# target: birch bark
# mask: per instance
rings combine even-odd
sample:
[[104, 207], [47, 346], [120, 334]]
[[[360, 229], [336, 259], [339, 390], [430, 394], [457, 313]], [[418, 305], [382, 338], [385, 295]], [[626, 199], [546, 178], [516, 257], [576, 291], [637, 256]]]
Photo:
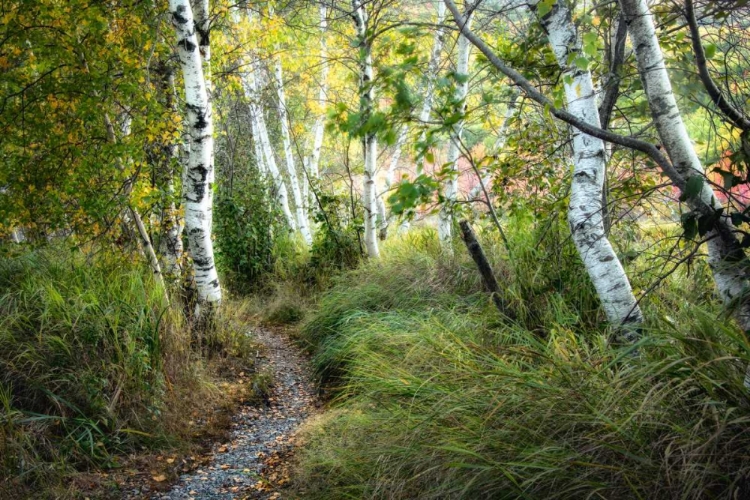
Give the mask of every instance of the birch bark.
[[[286, 220], [291, 230], [296, 231], [297, 225], [289, 206], [287, 187], [278, 168], [268, 133], [261, 103], [257, 77], [259, 69], [259, 63], [255, 57], [251, 55], [239, 71], [241, 81], [245, 97], [247, 98], [254, 137], [255, 150], [259, 167], [265, 171], [271, 177], [275, 190], [276, 198], [284, 214]], [[234, 11], [235, 22], [241, 21], [240, 12], [243, 11], [248, 21], [253, 22], [250, 13], [244, 5]], [[249, 66], [249, 70], [244, 69]]]
[[[321, 3], [320, 8], [320, 38], [321, 76], [320, 87], [318, 97], [318, 104], [322, 110], [325, 110], [328, 90], [328, 77], [329, 69], [327, 43], [326, 39], [327, 25], [327, 9], [325, 5]], [[319, 175], [319, 167], [325, 128], [325, 111], [321, 111], [315, 123], [311, 158], [309, 162], [309, 168], [308, 173], [312, 178], [317, 179]]]
[[191, 140], [191, 145], [185, 178], [185, 222], [188, 235], [189, 247], [195, 267], [195, 280], [198, 291], [199, 305], [203, 303], [219, 305], [222, 295], [218, 275], [215, 266], [211, 230], [212, 198], [210, 194], [213, 180], [213, 129], [212, 118], [203, 70], [191, 7], [187, 0], [169, 0], [170, 11], [177, 39], [178, 53], [182, 68], [185, 88], [185, 98], [187, 110], [187, 124]]
[[241, 76], [246, 97], [248, 98], [251, 114], [255, 119], [263, 164], [270, 175], [274, 186], [276, 190], [276, 195], [289, 226], [293, 231], [297, 231], [297, 224], [294, 216], [289, 208], [288, 191], [286, 185], [277, 164], [271, 144], [266, 125], [261, 105], [257, 83], [257, 61], [253, 61], [253, 69], [249, 72], [241, 72]]
[[[198, 43], [200, 57], [202, 64], [204, 81], [206, 90], [208, 115], [213, 116], [212, 103], [213, 105], [213, 91], [211, 61], [210, 40], [210, 28], [211, 30], [209, 0], [190, 0], [194, 19], [194, 27]], [[208, 183], [213, 184], [215, 180], [214, 178], [215, 152], [213, 146], [210, 151], [211, 159], [210, 163], [212, 167], [209, 174]], [[208, 192], [210, 206], [213, 206], [213, 191], [211, 188]], [[208, 214], [209, 228], [212, 228], [212, 210]]]
[[[649, 7], [645, 0], [620, 0], [635, 51], [638, 68], [654, 121], [663, 145], [675, 168], [685, 179], [695, 176], [706, 177], [703, 167], [693, 147], [675, 99]], [[709, 262], [718, 291], [725, 302], [735, 307], [735, 316], [742, 330], [750, 331], [750, 305], [746, 297], [748, 289], [747, 262], [743, 251], [737, 248], [736, 240], [713, 230], [708, 236]], [[708, 183], [704, 182], [699, 197], [700, 202], [717, 210], [721, 209], [721, 204]], [[746, 378], [746, 386], [750, 387], [750, 379]]]
[[284, 88], [281, 60], [277, 57], [274, 67], [274, 75], [276, 87], [278, 103], [278, 114], [281, 127], [286, 170], [294, 199], [297, 225], [302, 236], [308, 246], [312, 244], [312, 236], [309, 222], [305, 208], [305, 203], [303, 199], [294, 162], [294, 156], [292, 150], [291, 137]]
[[[614, 250], [606, 236], [603, 219], [601, 191], [603, 187], [607, 156], [603, 141], [573, 128], [571, 132], [573, 137], [574, 166], [568, 210], [568, 218], [573, 240], [590, 278], [596, 289], [606, 315], [610, 323], [621, 328], [621, 334], [627, 342], [637, 340], [637, 325], [643, 322], [643, 317], [626, 274]], [[549, 13], [540, 20], [548, 35], [548, 40], [562, 73], [568, 111], [585, 122], [597, 128], [601, 126], [591, 72], [580, 69], [573, 61], [581, 51], [581, 44], [568, 1], [558, 1]]]
[[[176, 281], [181, 275], [182, 269], [181, 265], [183, 252], [182, 235], [182, 227], [179, 221], [178, 211], [174, 201], [175, 192], [174, 177], [175, 173], [172, 167], [173, 160], [177, 158], [177, 146], [173, 141], [162, 146], [163, 163], [162, 170], [162, 175], [166, 183], [166, 189], [168, 200], [162, 211], [161, 221], [162, 233], [159, 244], [159, 254], [162, 259], [164, 272], [170, 281]], [[177, 110], [174, 95], [174, 72], [165, 64], [162, 69], [162, 91], [166, 109], [174, 114]]]
[[[425, 83], [424, 98], [420, 112], [419, 119], [422, 124], [426, 123], [430, 118], [431, 114], [436, 81], [445, 35], [445, 30], [443, 23], [445, 18], [446, 6], [442, 1], [438, 0], [436, 7], [437, 11], [437, 27], [433, 39], [433, 44], [427, 71], [427, 79]], [[418, 174], [422, 173], [424, 166], [424, 158], [418, 163]], [[426, 135], [424, 131], [420, 134], [420, 142], [424, 142]]]
[[[359, 88], [361, 124], [366, 123], [372, 114], [374, 105], [374, 96], [372, 50], [371, 41], [368, 35], [368, 17], [362, 0], [352, 0], [353, 16], [356, 32], [356, 39], [359, 56], [360, 81]], [[375, 187], [375, 180], [377, 156], [377, 140], [374, 131], [369, 131], [364, 134], [362, 142], [364, 158], [363, 196], [365, 231], [364, 239], [368, 256], [372, 258], [379, 258], [379, 252], [377, 234], [377, 199]]]
[[[452, 237], [453, 215], [458, 188], [458, 161], [460, 157], [464, 123], [463, 116], [451, 128], [451, 138], [447, 157], [451, 170], [451, 176], [443, 183], [443, 193], [444, 201], [438, 216], [438, 236], [442, 247], [449, 250]], [[457, 41], [456, 74], [458, 81], [454, 96], [455, 101], [458, 106], [457, 112], [462, 115], [466, 112], [466, 98], [468, 93], [469, 65], [471, 42], [461, 33]], [[465, 18], [467, 29], [471, 28], [473, 17], [471, 9]]]

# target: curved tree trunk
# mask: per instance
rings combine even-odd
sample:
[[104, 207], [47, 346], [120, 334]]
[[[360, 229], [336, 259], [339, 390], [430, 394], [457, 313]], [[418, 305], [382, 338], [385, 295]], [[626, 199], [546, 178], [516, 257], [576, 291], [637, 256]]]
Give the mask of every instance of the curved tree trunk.
[[257, 83], [257, 61], [253, 61], [253, 68], [252, 73], [242, 73], [243, 84], [246, 94], [250, 102], [251, 115], [255, 117], [256, 124], [258, 129], [258, 136], [263, 159], [263, 163], [270, 175], [276, 190], [276, 195], [289, 226], [293, 231], [297, 230], [296, 220], [289, 207], [288, 192], [285, 182], [278, 168], [268, 133], [260, 101]]
[[[258, 166], [264, 174], [270, 175], [275, 190], [275, 194], [289, 227], [296, 232], [296, 221], [289, 207], [288, 196], [288, 191], [277, 165], [266, 126], [260, 99], [257, 77], [259, 63], [255, 57], [251, 55], [246, 58], [239, 73], [245, 97], [247, 97], [251, 121], [251, 129], [254, 136], [254, 145]], [[248, 20], [252, 22], [251, 15], [246, 6], [239, 6], [234, 12], [235, 23], [241, 20], [240, 12], [244, 12]], [[249, 70], [244, 69], [249, 65]]]
[[[636, 339], [637, 329], [632, 327], [641, 323], [643, 318], [626, 274], [606, 235], [602, 215], [602, 200], [601, 195], [604, 179], [607, 155], [603, 141], [583, 133], [577, 129], [572, 129], [573, 141], [574, 167], [568, 211], [568, 219], [574, 243], [598, 294], [608, 319], [612, 324], [621, 327], [625, 340], [632, 341]], [[558, 2], [541, 21], [548, 34], [549, 43], [562, 72], [568, 111], [596, 128], [601, 126], [593, 83], [590, 71], [582, 71], [573, 61], [582, 50], [567, 2]]]
[[295, 207], [297, 226], [305, 241], [308, 246], [312, 244], [312, 235], [310, 230], [310, 226], [305, 207], [294, 162], [289, 125], [289, 119], [287, 111], [283, 80], [283, 73], [280, 59], [277, 57], [274, 67], [274, 73], [278, 102], [278, 114], [281, 127], [286, 169], [295, 203]]
[[[645, 0], [620, 0], [635, 51], [639, 71], [655, 124], [663, 145], [677, 171], [686, 179], [695, 176], [706, 177], [703, 167], [693, 147], [673, 94], [670, 80], [655, 30], [651, 12]], [[736, 239], [712, 230], [708, 235], [709, 262], [717, 288], [724, 301], [735, 308], [735, 316], [742, 330], [750, 331], [750, 305], [746, 296], [748, 291], [747, 262], [743, 251], [736, 246]], [[721, 204], [708, 183], [704, 182], [699, 197], [701, 202], [717, 210], [722, 209]]]
[[217, 304], [221, 301], [222, 295], [214, 260], [213, 246], [211, 238], [211, 228], [212, 198], [210, 194], [212, 188], [213, 170], [213, 126], [208, 97], [193, 19], [192, 10], [187, 0], [170, 0], [170, 11], [177, 38], [178, 53], [182, 68], [185, 87], [185, 97], [187, 109], [187, 123], [191, 139], [191, 146], [185, 178], [185, 221], [188, 234], [189, 247], [195, 267], [195, 280], [198, 292], [199, 303]]

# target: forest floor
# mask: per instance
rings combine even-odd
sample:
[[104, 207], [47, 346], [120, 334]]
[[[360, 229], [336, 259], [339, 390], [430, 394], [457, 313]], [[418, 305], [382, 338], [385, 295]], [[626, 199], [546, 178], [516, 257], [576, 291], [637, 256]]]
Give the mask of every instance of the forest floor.
[[182, 474], [167, 491], [162, 484], [155, 492], [153, 483], [143, 484], [127, 492], [124, 498], [150, 498], [154, 500], [181, 500], [278, 499], [283, 497], [282, 491], [289, 481], [289, 463], [296, 444], [295, 432], [303, 422], [316, 412], [320, 404], [307, 358], [284, 332], [259, 329], [255, 333], [258, 343], [265, 347], [256, 364], [256, 373], [269, 373], [272, 377], [272, 385], [264, 403], [241, 406], [233, 417], [228, 441], [214, 443], [206, 461], [199, 467]]

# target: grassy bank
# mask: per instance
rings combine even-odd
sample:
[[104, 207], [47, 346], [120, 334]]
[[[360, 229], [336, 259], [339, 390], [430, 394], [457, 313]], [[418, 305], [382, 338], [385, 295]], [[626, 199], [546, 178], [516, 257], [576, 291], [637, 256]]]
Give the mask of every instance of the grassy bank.
[[[307, 428], [297, 472], [297, 494], [303, 498], [563, 498], [739, 498], [749, 494], [750, 409], [741, 378], [750, 356], [746, 339], [729, 321], [711, 294], [710, 274], [701, 261], [670, 276], [641, 302], [648, 319], [635, 357], [631, 348], [612, 346], [593, 292], [564, 232], [531, 231], [525, 221], [516, 221], [509, 227], [511, 256], [490, 232], [482, 236], [506, 297], [518, 320], [512, 321], [498, 314], [481, 288], [475, 268], [459, 245], [451, 257], [440, 251], [433, 233], [420, 232], [387, 244], [381, 261], [371, 262], [341, 276], [300, 329], [302, 341], [311, 349], [321, 381], [333, 389], [332, 410]], [[647, 251], [629, 265], [635, 290], [645, 290], [667, 266], [655, 256], [653, 241], [633, 242], [633, 249]]]
[[108, 251], [87, 255], [61, 247], [31, 251], [21, 251], [0, 260], [0, 474], [0, 497], [63, 498], [74, 493], [68, 479], [74, 471], [117, 467], [126, 453], [187, 448], [200, 428], [192, 416], [220, 406], [219, 373], [237, 363], [248, 373], [252, 371], [252, 358], [243, 356], [252, 347], [237, 311], [229, 305], [218, 322], [222, 327], [193, 339], [178, 308], [167, 308], [161, 291], [146, 270]]

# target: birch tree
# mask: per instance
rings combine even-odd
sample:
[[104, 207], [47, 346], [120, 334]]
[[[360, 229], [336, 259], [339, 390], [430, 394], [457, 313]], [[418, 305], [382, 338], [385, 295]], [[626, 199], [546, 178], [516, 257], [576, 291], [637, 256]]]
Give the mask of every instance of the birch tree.
[[327, 101], [329, 68], [327, 42], [326, 38], [327, 30], [327, 8], [325, 4], [321, 3], [319, 10], [320, 19], [319, 23], [320, 39], [320, 86], [318, 94], [318, 105], [322, 110], [316, 120], [313, 133], [313, 143], [307, 173], [314, 179], [318, 178], [319, 174], [319, 165], [324, 137], [326, 116], [325, 109]]
[[[435, 85], [442, 52], [445, 34], [443, 23], [445, 16], [445, 5], [442, 0], [438, 0], [436, 7], [437, 14], [430, 56], [421, 92], [422, 96], [422, 104], [418, 118], [423, 125], [430, 119], [434, 97]], [[408, 139], [409, 131], [409, 126], [405, 124], [401, 127], [393, 154], [390, 160], [385, 179], [385, 191], [379, 195], [379, 209], [381, 220], [380, 234], [381, 239], [385, 239], [390, 221], [383, 200], [383, 195], [392, 187], [396, 170], [400, 161], [403, 147]], [[418, 164], [418, 174], [422, 173], [424, 166], [424, 158], [421, 158]], [[420, 142], [424, 142], [426, 135], [424, 131], [420, 134]], [[404, 220], [402, 227], [408, 227], [408, 221]]]
[[258, 63], [255, 59], [252, 65], [253, 69], [248, 73], [243, 73], [243, 85], [250, 104], [251, 115], [255, 117], [256, 124], [258, 129], [258, 136], [264, 164], [270, 175], [276, 190], [276, 194], [289, 226], [293, 231], [297, 231], [297, 225], [296, 220], [290, 209], [288, 191], [286, 184], [278, 167], [268, 132], [260, 99], [257, 76], [258, 74]]
[[[603, 137], [617, 137], [601, 129], [591, 73], [582, 70], [573, 63], [575, 53], [582, 49], [575, 27], [571, 21], [571, 12], [567, 3], [559, 2], [552, 7], [550, 12], [542, 13], [542, 22], [548, 34], [548, 40], [562, 72], [568, 111], [559, 110], [519, 73], [506, 65], [487, 44], [474, 34], [452, 0], [444, 0], [462, 34], [468, 38], [496, 68], [522, 88], [526, 95], [548, 108], [553, 115], [575, 126], [573, 133], [574, 168], [568, 214], [568, 219], [577, 250], [596, 289], [608, 320], [621, 330], [626, 340], [634, 340], [637, 325], [642, 321], [642, 316], [623, 268], [604, 232], [601, 208], [601, 201], [605, 156]], [[658, 150], [638, 144], [640, 148], [659, 157]]]
[[[269, 174], [275, 190], [275, 194], [290, 229], [296, 231], [297, 226], [295, 218], [290, 209], [287, 188], [276, 161], [266, 126], [258, 84], [259, 62], [253, 51], [243, 58], [239, 74], [244, 94], [248, 102], [252, 130], [254, 135], [254, 147], [259, 167]], [[234, 13], [235, 21], [239, 25], [242, 18], [239, 13], [244, 13], [249, 24], [253, 22], [250, 12], [245, 5], [237, 7]]]
[[222, 297], [218, 276], [214, 261], [214, 255], [211, 237], [211, 194], [213, 175], [213, 126], [203, 69], [191, 6], [187, 0], [170, 0], [169, 6], [177, 41], [178, 52], [183, 74], [187, 112], [187, 124], [191, 140], [191, 145], [185, 177], [185, 219], [190, 251], [195, 266], [195, 281], [198, 292], [199, 304], [218, 305]]
[[[213, 88], [211, 62], [210, 37], [211, 24], [210, 13], [210, 0], [190, 0], [194, 18], [194, 27], [198, 43], [199, 52], [202, 65], [207, 97], [207, 114], [213, 117]], [[211, 168], [208, 181], [212, 186], [215, 181], [214, 177], [215, 171]], [[211, 159], [210, 163], [213, 167], [215, 163], [215, 152], [213, 146], [210, 151]], [[212, 189], [207, 192], [210, 199], [210, 205], [213, 206], [213, 191]], [[209, 223], [209, 228], [212, 227], [212, 211], [208, 213]]]
[[287, 111], [282, 67], [280, 58], [276, 57], [274, 64], [274, 74], [278, 103], [278, 115], [281, 128], [285, 162], [287, 174], [294, 198], [297, 226], [304, 240], [308, 246], [312, 244], [312, 237], [309, 220], [305, 208], [306, 204], [301, 193], [298, 176], [295, 166], [291, 140], [289, 119]]
[[[645, 0], [621, 0], [620, 3], [628, 25], [635, 52], [639, 72], [657, 131], [664, 147], [678, 173], [688, 182], [701, 187], [688, 201], [694, 206], [699, 204], [709, 207], [718, 213], [723, 207], [709, 184], [703, 181], [705, 174], [702, 164], [693, 147], [676, 101], [662, 51], [657, 37], [651, 12]], [[737, 321], [743, 330], [750, 331], [750, 303], [747, 298], [748, 292], [747, 259], [732, 233], [729, 222], [724, 220], [724, 228], [718, 226], [708, 233], [709, 262], [717, 288], [723, 300], [734, 308]], [[750, 369], [744, 384], [750, 389]]]
[[[443, 195], [444, 201], [438, 216], [438, 236], [442, 246], [446, 249], [450, 249], [453, 223], [453, 213], [458, 191], [458, 161], [460, 156], [463, 137], [464, 119], [469, 82], [469, 65], [471, 44], [463, 34], [459, 34], [457, 45], [456, 66], [455, 72], [456, 84], [454, 99], [457, 108], [455, 112], [459, 117], [451, 127], [450, 140], [447, 159], [451, 172], [443, 184]], [[468, 9], [464, 19], [467, 29], [470, 29], [473, 18], [473, 9]]]
[[[372, 40], [368, 30], [368, 16], [362, 0], [352, 0], [352, 16], [354, 21], [356, 37], [355, 42], [358, 50], [359, 74], [360, 123], [364, 128], [373, 112], [374, 106], [373, 64], [372, 57]], [[369, 257], [378, 259], [379, 255], [377, 232], [377, 204], [375, 184], [375, 176], [377, 168], [377, 139], [374, 131], [367, 128], [362, 135], [362, 142], [364, 161], [363, 195], [365, 233], [364, 237], [366, 250]]]
[[[166, 204], [162, 207], [161, 224], [162, 232], [159, 244], [159, 253], [161, 257], [165, 274], [170, 280], [176, 280], [181, 274], [182, 268], [181, 264], [183, 251], [182, 234], [183, 227], [180, 222], [177, 208], [174, 201], [175, 193], [174, 170], [172, 166], [178, 156], [176, 143], [171, 141], [161, 145], [160, 170], [159, 174], [163, 179], [166, 185]], [[175, 88], [174, 73], [168, 65], [162, 64], [160, 69], [161, 75], [161, 90], [165, 108], [176, 116], [177, 109], [175, 101]]]
[[[567, 217], [574, 242], [590, 278], [596, 289], [607, 318], [613, 325], [628, 326], [641, 323], [643, 318], [629, 281], [620, 261], [606, 235], [603, 217], [602, 193], [607, 157], [604, 141], [584, 133], [577, 129], [572, 129], [574, 163]], [[542, 16], [541, 22], [548, 35], [548, 41], [562, 72], [568, 112], [594, 127], [601, 128], [600, 120], [591, 72], [580, 67], [576, 60], [582, 54], [582, 45], [572, 18], [570, 3], [562, 0], [556, 3], [548, 14]], [[630, 341], [635, 340], [635, 328], [627, 328], [623, 330]]]

